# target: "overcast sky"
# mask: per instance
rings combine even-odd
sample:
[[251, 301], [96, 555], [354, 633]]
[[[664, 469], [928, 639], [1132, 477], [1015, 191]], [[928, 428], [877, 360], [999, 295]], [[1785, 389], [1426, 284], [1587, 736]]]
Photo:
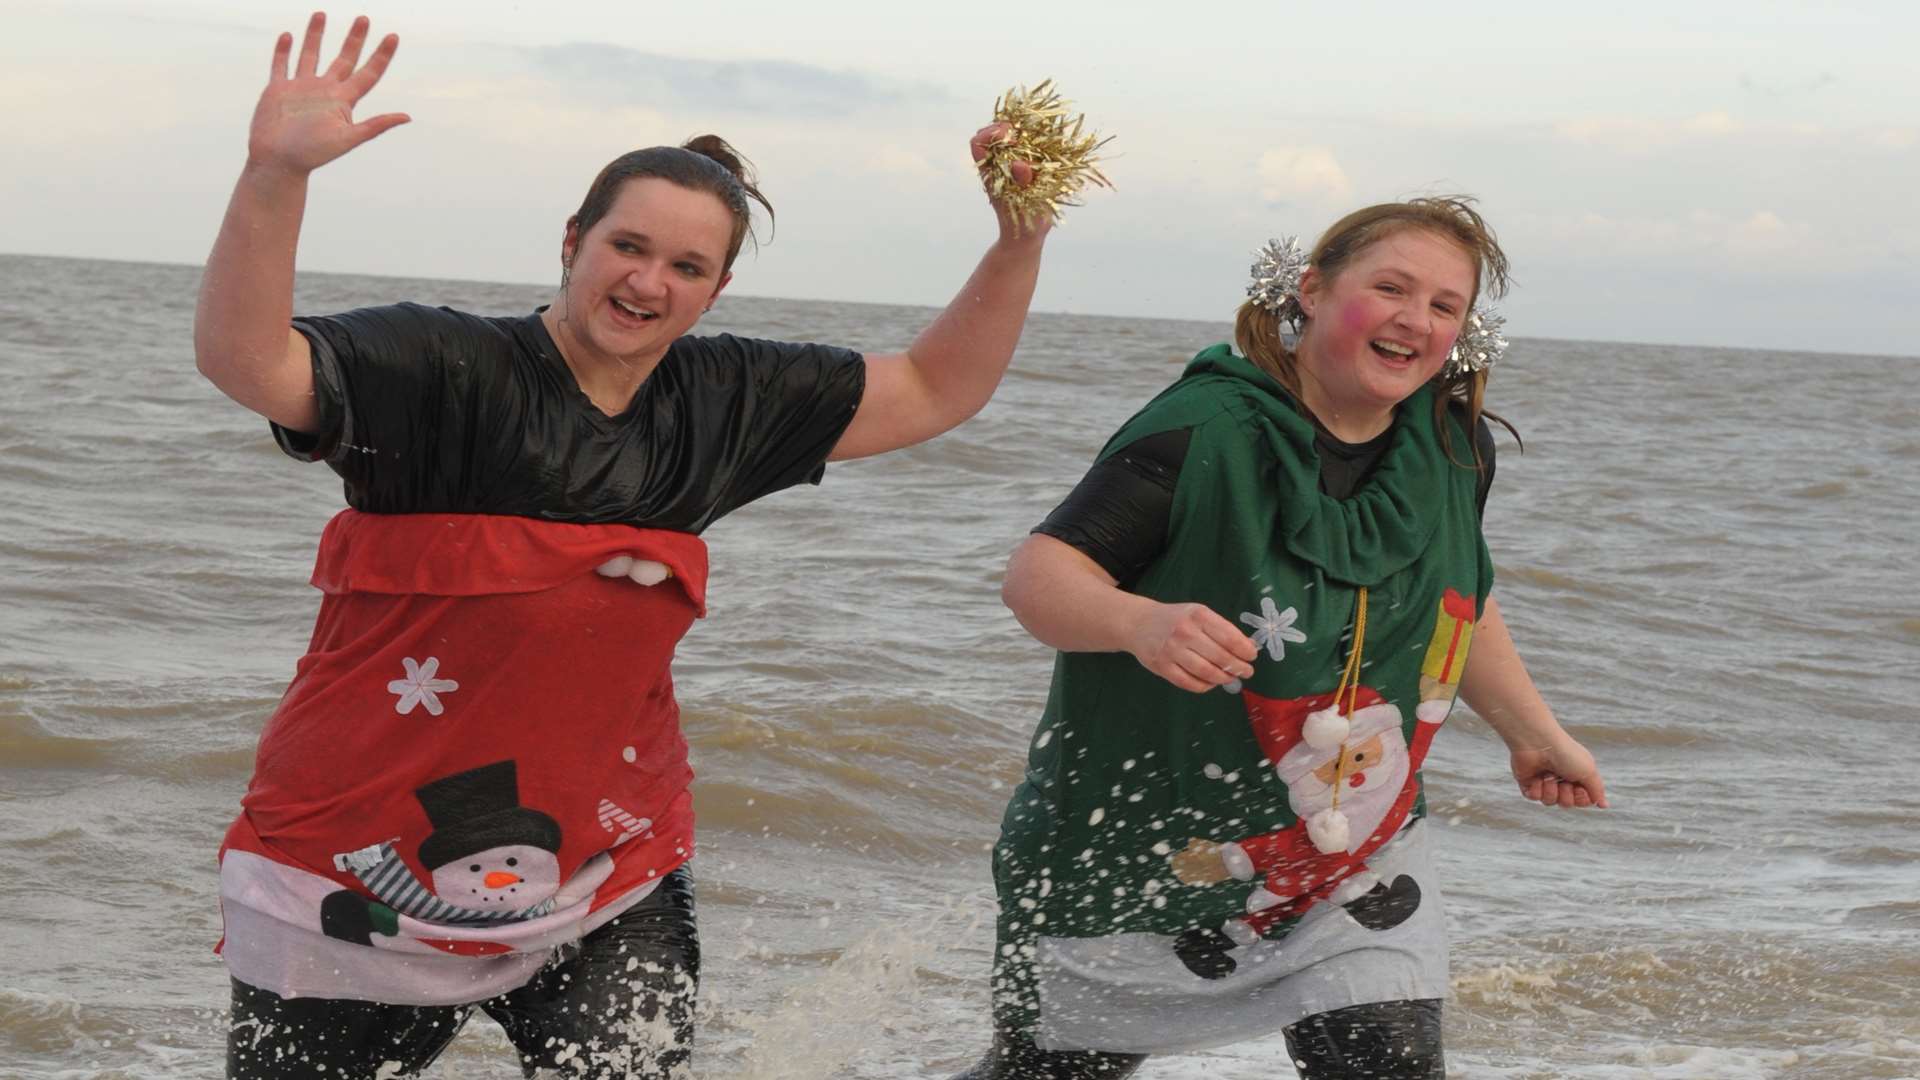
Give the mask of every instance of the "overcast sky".
[[[1225, 320], [1240, 299], [1253, 249], [1272, 234], [1314, 234], [1352, 207], [1416, 193], [1473, 192], [1505, 242], [1520, 283], [1503, 308], [1516, 335], [1918, 355], [1920, 284], [1920, 81], [1911, 58], [1920, 23], [1914, 4], [1721, 2], [1581, 4], [1293, 2], [893, 2], [367, 0], [376, 33], [400, 32], [400, 55], [363, 111], [408, 111], [415, 119], [317, 174], [301, 251], [302, 269], [528, 282], [556, 280], [561, 226], [601, 164], [625, 150], [715, 130], [753, 157], [780, 216], [776, 240], [735, 267], [740, 294], [940, 305], [955, 291], [992, 235], [992, 216], [975, 189], [964, 144], [1006, 86], [1053, 77], [1112, 143], [1114, 192], [1094, 191], [1050, 241], [1037, 310]], [[203, 259], [244, 154], [246, 125], [279, 30], [299, 30], [310, 7], [269, 0], [0, 3], [0, 251], [191, 263]], [[332, 10], [329, 55], [355, 9]]]

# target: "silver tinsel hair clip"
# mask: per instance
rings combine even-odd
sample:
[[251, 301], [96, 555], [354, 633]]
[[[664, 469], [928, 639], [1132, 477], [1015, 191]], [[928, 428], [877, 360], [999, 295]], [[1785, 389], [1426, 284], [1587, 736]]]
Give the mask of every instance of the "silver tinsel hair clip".
[[1260, 307], [1273, 313], [1297, 332], [1303, 317], [1298, 301], [1300, 282], [1309, 262], [1309, 254], [1300, 247], [1295, 237], [1288, 236], [1272, 240], [1260, 249], [1250, 271], [1252, 279], [1247, 290], [1248, 297]]
[[1509, 345], [1502, 332], [1506, 319], [1492, 309], [1476, 307], [1468, 316], [1442, 371], [1443, 378], [1484, 371], [1500, 361]]

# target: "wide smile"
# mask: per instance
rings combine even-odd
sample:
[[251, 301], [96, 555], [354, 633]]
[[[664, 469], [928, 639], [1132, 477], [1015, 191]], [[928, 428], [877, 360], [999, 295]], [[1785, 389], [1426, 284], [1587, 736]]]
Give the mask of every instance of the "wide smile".
[[1368, 344], [1375, 355], [1395, 366], [1411, 366], [1419, 358], [1419, 353], [1413, 347], [1391, 339], [1374, 339]]
[[660, 318], [659, 312], [651, 307], [625, 301], [609, 296], [609, 307], [613, 314], [617, 323], [636, 328], [643, 327]]

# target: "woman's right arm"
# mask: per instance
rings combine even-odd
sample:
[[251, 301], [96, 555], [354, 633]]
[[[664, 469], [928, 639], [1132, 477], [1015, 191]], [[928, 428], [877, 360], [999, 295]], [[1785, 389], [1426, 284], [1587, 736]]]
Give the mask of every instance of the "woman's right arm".
[[1043, 534], [1033, 534], [1016, 551], [1009, 562], [1002, 590], [1003, 601], [1025, 628], [1042, 643], [1066, 652], [1128, 652], [1150, 671], [1182, 689], [1199, 693], [1252, 674], [1257, 649], [1244, 632], [1202, 603], [1166, 604], [1123, 590], [1101, 565], [1070, 544]]
[[258, 103], [250, 128], [248, 156], [204, 272], [195, 317], [195, 350], [198, 370], [234, 401], [291, 430], [313, 434], [320, 426], [307, 339], [291, 328], [295, 256], [311, 171], [408, 119], [404, 114], [385, 114], [354, 123], [351, 108], [379, 81], [398, 45], [397, 36], [387, 35], [363, 66], [358, 63], [369, 30], [366, 18], [356, 19], [335, 60], [324, 72], [317, 69], [325, 17], [316, 12], [309, 22], [298, 59], [289, 75], [292, 34], [282, 34], [276, 44], [269, 83]]

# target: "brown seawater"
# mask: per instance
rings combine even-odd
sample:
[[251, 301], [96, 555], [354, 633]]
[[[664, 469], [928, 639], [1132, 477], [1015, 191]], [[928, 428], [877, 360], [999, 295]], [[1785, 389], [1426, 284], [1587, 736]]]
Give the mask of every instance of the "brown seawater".
[[[1524, 456], [1505, 438], [1486, 523], [1508, 620], [1561, 719], [1601, 757], [1616, 810], [1548, 813], [1516, 797], [1498, 740], [1464, 709], [1440, 738], [1426, 769], [1454, 945], [1447, 1036], [1455, 1078], [1895, 1078], [1920, 1076], [1920, 813], [1910, 715], [1920, 691], [1920, 484], [1920, 360], [1520, 339], [1489, 399], [1527, 438]], [[830, 467], [825, 485], [777, 494], [714, 528], [711, 615], [684, 642], [675, 671], [698, 778], [700, 908], [706, 958], [696, 1075], [791, 1079], [946, 1076], [984, 1049], [992, 905], [986, 853], [1044, 696], [1051, 659], [997, 603], [1004, 557], [1075, 481], [1110, 431], [1227, 325], [1036, 314], [1002, 391], [982, 415], [948, 437], [880, 459]], [[306, 583], [318, 530], [343, 503], [332, 474], [283, 459], [260, 423], [194, 374], [190, 329], [196, 269], [0, 255], [0, 642], [0, 1077], [213, 1077], [221, 1074], [227, 982], [219, 960], [214, 851], [249, 776], [253, 743], [306, 640], [319, 597]], [[896, 349], [930, 316], [922, 309], [729, 297], [702, 329]], [[298, 309], [321, 312], [405, 299], [510, 315], [545, 301], [540, 287], [316, 275], [301, 279]], [[1149, 1063], [1140, 1077], [1278, 1078], [1292, 1074], [1279, 1038]], [[503, 1036], [476, 1019], [433, 1074], [506, 1080], [518, 1074]]]

